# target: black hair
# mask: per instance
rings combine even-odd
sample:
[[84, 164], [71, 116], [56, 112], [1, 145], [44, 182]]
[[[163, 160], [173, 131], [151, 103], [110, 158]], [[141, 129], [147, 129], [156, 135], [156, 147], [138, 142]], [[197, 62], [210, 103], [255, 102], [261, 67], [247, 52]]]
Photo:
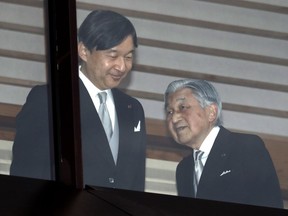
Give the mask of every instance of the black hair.
[[81, 25], [78, 32], [78, 39], [80, 43], [81, 41], [90, 52], [94, 49], [99, 50], [105, 50], [109, 49], [118, 45], [126, 38], [131, 35], [133, 39], [134, 47], [138, 47], [137, 36], [136, 31], [133, 25], [127, 18], [122, 15], [112, 11], [97, 10], [91, 12], [85, 19]]

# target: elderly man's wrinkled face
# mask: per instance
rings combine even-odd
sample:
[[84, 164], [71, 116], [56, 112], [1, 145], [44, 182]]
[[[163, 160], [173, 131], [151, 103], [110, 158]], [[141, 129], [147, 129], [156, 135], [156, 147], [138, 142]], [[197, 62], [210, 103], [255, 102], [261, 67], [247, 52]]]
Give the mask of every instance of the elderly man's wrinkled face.
[[192, 148], [198, 149], [202, 143], [213, 127], [213, 122], [215, 121], [217, 112], [217, 108], [215, 104], [202, 108], [193, 95], [191, 89], [187, 88], [178, 90], [174, 93], [170, 94], [167, 99], [166, 117], [166, 121], [168, 126], [169, 131], [176, 142], [180, 144], [186, 145]]

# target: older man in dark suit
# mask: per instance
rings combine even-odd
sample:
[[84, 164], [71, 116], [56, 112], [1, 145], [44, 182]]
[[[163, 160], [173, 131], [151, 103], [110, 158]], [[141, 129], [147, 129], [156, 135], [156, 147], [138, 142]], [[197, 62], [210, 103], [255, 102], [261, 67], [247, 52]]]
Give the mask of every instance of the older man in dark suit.
[[[146, 135], [144, 111], [141, 104], [135, 99], [122, 92], [116, 88], [131, 70], [135, 49], [137, 45], [137, 36], [133, 25], [126, 17], [111, 11], [93, 11], [86, 18], [79, 28], [78, 54], [80, 59], [79, 68], [79, 75], [81, 127], [83, 162], [84, 183], [90, 185], [144, 191], [145, 183]], [[17, 118], [16, 127], [17, 131], [13, 147], [13, 158], [10, 171], [11, 175], [22, 176], [45, 179], [53, 179], [53, 161], [50, 156], [49, 125], [47, 91], [47, 86], [36, 86], [31, 90], [23, 107]]]
[[185, 145], [191, 148], [193, 153], [185, 158], [178, 164], [176, 172], [176, 178], [178, 195], [188, 197], [254, 205], [283, 208], [283, 203], [278, 179], [271, 158], [262, 141], [258, 136], [247, 134], [234, 133], [226, 129], [222, 126], [221, 114], [222, 104], [219, 96], [215, 88], [209, 82], [202, 80], [178, 80], [169, 84], [165, 93], [165, 106], [167, 115], [166, 119], [169, 130], [174, 140], [180, 144]]

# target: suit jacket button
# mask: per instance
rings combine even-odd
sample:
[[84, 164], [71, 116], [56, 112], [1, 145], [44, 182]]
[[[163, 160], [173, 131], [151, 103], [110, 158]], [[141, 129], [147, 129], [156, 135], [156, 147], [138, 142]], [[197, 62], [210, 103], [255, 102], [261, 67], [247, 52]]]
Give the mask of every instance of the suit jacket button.
[[113, 184], [115, 182], [114, 178], [110, 177], [109, 179], [109, 183]]

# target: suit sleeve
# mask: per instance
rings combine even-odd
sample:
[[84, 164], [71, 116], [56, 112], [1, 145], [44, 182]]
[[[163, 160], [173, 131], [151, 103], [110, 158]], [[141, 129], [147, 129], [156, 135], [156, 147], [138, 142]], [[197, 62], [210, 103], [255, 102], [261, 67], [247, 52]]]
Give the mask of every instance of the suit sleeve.
[[246, 154], [250, 156], [250, 160], [248, 157], [246, 161], [249, 172], [247, 174], [247, 179], [250, 179], [247, 183], [247, 188], [249, 185], [254, 186], [250, 188], [251, 190], [250, 198], [251, 204], [256, 205], [272, 207], [283, 208], [283, 202], [279, 183], [276, 171], [268, 151], [265, 147], [264, 143], [259, 137], [255, 136], [251, 136], [251, 144], [254, 144], [248, 146], [247, 151], [252, 152]]
[[10, 175], [44, 179], [51, 179], [50, 149], [49, 128], [48, 101], [46, 86], [35, 86], [30, 92], [25, 103], [16, 118], [16, 133], [12, 150], [12, 163], [10, 169]]

